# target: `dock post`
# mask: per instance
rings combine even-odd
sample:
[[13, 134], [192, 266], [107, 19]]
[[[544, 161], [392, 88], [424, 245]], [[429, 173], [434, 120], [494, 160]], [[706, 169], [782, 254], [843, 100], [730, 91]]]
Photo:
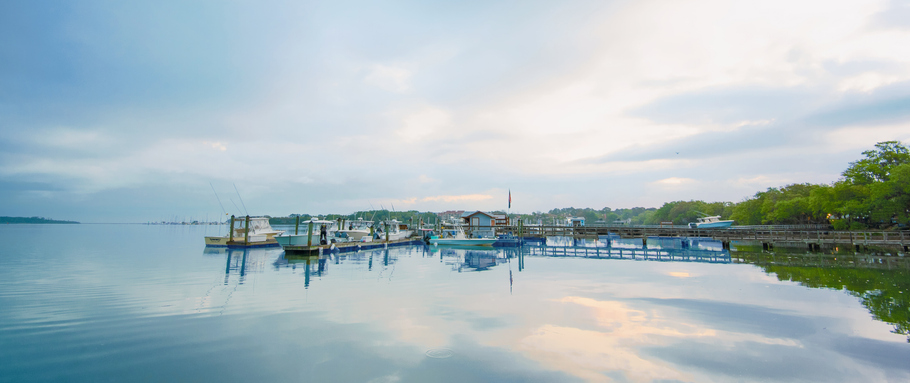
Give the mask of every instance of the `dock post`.
[[244, 245], [248, 245], [249, 241], [249, 228], [250, 218], [248, 214], [245, 218], [245, 230], [244, 241]]
[[647, 237], [643, 236], [642, 239], [643, 244], [643, 248], [647, 249]]
[[389, 231], [390, 225], [387, 221], [384, 225], [385, 229], [385, 242], [388, 243], [389, 241]]
[[230, 221], [230, 228], [229, 237], [230, 237], [229, 241], [232, 242], [233, 242], [234, 224], [235, 217], [236, 216], [232, 215]]
[[307, 246], [310, 247], [312, 246], [312, 238], [314, 226], [314, 224], [312, 220], [308, 222], [308, 239]]
[[300, 216], [296, 216], [295, 231], [295, 235], [297, 235], [299, 234], [299, 230]]

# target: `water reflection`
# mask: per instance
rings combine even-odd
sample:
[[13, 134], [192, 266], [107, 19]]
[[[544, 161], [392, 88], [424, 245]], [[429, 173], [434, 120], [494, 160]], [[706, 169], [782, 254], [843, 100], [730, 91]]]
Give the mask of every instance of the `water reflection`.
[[850, 253], [805, 253], [767, 252], [746, 252], [737, 254], [737, 262], [758, 265], [769, 275], [774, 275], [779, 281], [794, 281], [805, 287], [843, 290], [858, 298], [876, 319], [894, 325], [893, 333], [904, 335], [910, 344], [910, 258]]
[[[907, 343], [908, 259], [857, 254], [797, 254], [723, 249], [720, 243], [696, 240], [620, 240], [613, 238], [560, 239], [524, 248], [468, 249], [417, 246], [308, 257], [289, 257], [280, 249], [201, 250], [201, 228], [176, 231], [136, 225], [76, 225], [67, 227], [1, 228], [0, 237], [6, 245], [0, 264], [0, 381], [358, 381], [363, 382], [498, 381], [910, 381], [910, 347]], [[451, 358], [433, 359], [426, 350], [452, 349]], [[287, 355], [304, 355], [287, 363]], [[109, 240], [97, 241], [102, 232]]]

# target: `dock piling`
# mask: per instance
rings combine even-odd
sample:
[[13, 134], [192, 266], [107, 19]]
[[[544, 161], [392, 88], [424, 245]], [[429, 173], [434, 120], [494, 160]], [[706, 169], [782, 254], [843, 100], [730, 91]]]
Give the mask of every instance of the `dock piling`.
[[308, 223], [308, 239], [307, 246], [310, 247], [312, 246], [312, 238], [314, 226], [314, 224], [312, 220]]
[[234, 232], [234, 223], [235, 217], [236, 216], [232, 215], [230, 221], [230, 228], [229, 237], [230, 237], [229, 241], [232, 242], [233, 242], [234, 238], [233, 236]]
[[249, 243], [249, 228], [250, 218], [248, 214], [245, 218], [245, 230], [244, 241], [244, 245], [248, 245]]

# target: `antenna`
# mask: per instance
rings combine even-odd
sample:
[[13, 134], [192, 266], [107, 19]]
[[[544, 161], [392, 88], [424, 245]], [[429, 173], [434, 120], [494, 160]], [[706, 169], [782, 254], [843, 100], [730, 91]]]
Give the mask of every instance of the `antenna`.
[[236, 187], [236, 186], [237, 185], [232, 183], [235, 189], [235, 192], [237, 192], [239, 198], [244, 209], [246, 215], [249, 215], [241, 196], [240, 196], [239, 192]]
[[210, 186], [212, 189], [214, 194], [215, 194], [220, 206], [221, 207], [223, 212], [227, 215], [227, 213], [223, 206], [222, 202], [221, 202], [219, 197], [218, 197], [217, 193], [214, 188], [211, 182], [210, 181]]

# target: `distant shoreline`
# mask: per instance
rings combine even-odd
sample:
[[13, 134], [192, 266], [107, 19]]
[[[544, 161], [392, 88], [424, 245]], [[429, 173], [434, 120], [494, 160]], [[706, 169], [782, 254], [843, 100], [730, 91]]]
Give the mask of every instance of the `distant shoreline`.
[[14, 217], [0, 216], [0, 224], [80, 224], [80, 222], [73, 221], [57, 220], [50, 219], [41, 217]]

